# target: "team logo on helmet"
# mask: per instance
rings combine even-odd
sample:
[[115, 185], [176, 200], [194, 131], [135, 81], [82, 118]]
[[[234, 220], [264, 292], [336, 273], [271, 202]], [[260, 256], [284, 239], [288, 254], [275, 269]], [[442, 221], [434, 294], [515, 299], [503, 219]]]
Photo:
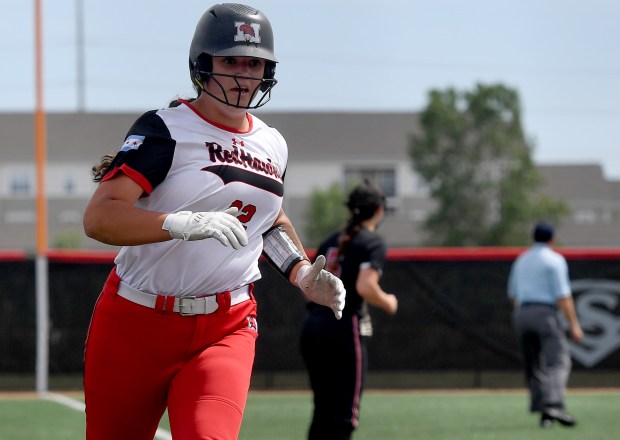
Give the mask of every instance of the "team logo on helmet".
[[260, 31], [260, 24], [258, 23], [235, 22], [235, 26], [237, 30], [237, 34], [233, 37], [235, 42], [248, 42], [257, 44], [261, 42]]

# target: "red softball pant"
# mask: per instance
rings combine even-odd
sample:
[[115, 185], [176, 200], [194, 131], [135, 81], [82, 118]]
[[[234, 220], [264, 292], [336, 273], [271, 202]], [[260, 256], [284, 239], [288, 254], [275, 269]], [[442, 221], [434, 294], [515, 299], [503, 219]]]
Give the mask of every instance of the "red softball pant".
[[231, 307], [221, 303], [217, 311], [208, 315], [182, 316], [177, 313], [157, 311], [131, 302], [117, 295], [119, 279], [113, 269], [105, 284], [94, 310], [85, 346], [84, 381], [86, 412], [86, 440], [152, 440], [166, 407], [174, 440], [195, 440], [202, 439], [233, 440], [238, 438], [251, 377], [257, 335], [256, 322], [256, 303], [254, 298]]

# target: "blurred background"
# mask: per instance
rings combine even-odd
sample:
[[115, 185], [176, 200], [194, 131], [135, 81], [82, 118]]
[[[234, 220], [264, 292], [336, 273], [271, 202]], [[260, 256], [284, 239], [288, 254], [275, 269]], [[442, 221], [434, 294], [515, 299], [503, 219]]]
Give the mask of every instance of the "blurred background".
[[[536, 218], [551, 218], [557, 225], [558, 244], [569, 258], [580, 315], [588, 324], [588, 345], [573, 350], [580, 385], [615, 383], [620, 361], [617, 327], [620, 317], [617, 261], [620, 254], [620, 150], [616, 133], [620, 109], [620, 59], [617, 55], [619, 4], [610, 0], [496, 2], [489, 0], [324, 1], [260, 0], [251, 4], [266, 13], [274, 28], [278, 64], [273, 98], [256, 115], [282, 132], [290, 147], [284, 206], [308, 248], [343, 223], [342, 198], [350, 186], [364, 177], [376, 181], [388, 195], [388, 216], [379, 231], [393, 250], [383, 283], [401, 297], [402, 313], [393, 321], [376, 314], [377, 331], [370, 348], [371, 384], [384, 387], [461, 386], [520, 386], [519, 365], [509, 326], [504, 284], [511, 261], [529, 240], [529, 227]], [[31, 387], [37, 361], [36, 282], [35, 258], [49, 247], [49, 368], [56, 386], [79, 387], [82, 345], [90, 312], [117, 250], [84, 237], [81, 223], [83, 210], [94, 188], [89, 169], [105, 154], [115, 153], [132, 123], [143, 111], [166, 106], [171, 99], [194, 97], [188, 73], [188, 52], [194, 26], [211, 2], [150, 0], [93, 2], [69, 0], [41, 1], [41, 93], [37, 96], [35, 3], [0, 0], [5, 25], [0, 28], [0, 47], [4, 66], [0, 74], [0, 279], [0, 388]], [[273, 297], [288, 289], [265, 267], [265, 279], [257, 291], [265, 320], [257, 352], [256, 387], [304, 387], [305, 379], [296, 349], [298, 323], [304, 308]], [[37, 200], [36, 148], [45, 147], [44, 182], [47, 236], [43, 247], [36, 239], [41, 216]], [[460, 204], [451, 204], [441, 197], [443, 187], [459, 190]], [[517, 201], [518, 215], [507, 215], [503, 207]], [[428, 165], [450, 157], [441, 170]]]

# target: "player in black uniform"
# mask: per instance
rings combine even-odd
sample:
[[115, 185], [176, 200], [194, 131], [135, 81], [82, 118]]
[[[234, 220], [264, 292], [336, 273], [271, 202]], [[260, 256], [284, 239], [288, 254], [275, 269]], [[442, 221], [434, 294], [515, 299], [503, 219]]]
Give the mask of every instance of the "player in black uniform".
[[337, 440], [350, 439], [353, 431], [358, 425], [360, 400], [367, 366], [366, 338], [373, 334], [367, 303], [380, 308], [390, 315], [394, 315], [398, 307], [397, 297], [383, 291], [378, 282], [386, 259], [386, 246], [383, 240], [375, 231], [384, 214], [384, 194], [367, 181], [354, 189], [349, 195], [347, 205], [350, 211], [350, 218], [344, 230], [334, 234], [325, 240], [318, 249], [317, 256], [322, 255], [327, 259], [326, 268], [342, 280], [347, 292], [345, 306], [341, 320], [337, 320], [329, 308], [309, 301], [301, 335], [301, 349], [314, 395], [314, 409], [312, 422], [307, 436], [311, 440]]

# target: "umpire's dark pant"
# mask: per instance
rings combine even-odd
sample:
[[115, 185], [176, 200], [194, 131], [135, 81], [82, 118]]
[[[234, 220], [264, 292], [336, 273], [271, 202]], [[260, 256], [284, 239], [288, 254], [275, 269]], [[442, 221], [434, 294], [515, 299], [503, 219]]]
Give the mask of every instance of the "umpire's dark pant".
[[548, 408], [564, 408], [566, 388], [571, 369], [571, 362], [567, 339], [560, 322], [557, 309], [553, 306], [532, 303], [515, 308], [513, 319], [524, 361], [526, 381], [530, 392], [530, 412], [537, 412], [543, 411]]

